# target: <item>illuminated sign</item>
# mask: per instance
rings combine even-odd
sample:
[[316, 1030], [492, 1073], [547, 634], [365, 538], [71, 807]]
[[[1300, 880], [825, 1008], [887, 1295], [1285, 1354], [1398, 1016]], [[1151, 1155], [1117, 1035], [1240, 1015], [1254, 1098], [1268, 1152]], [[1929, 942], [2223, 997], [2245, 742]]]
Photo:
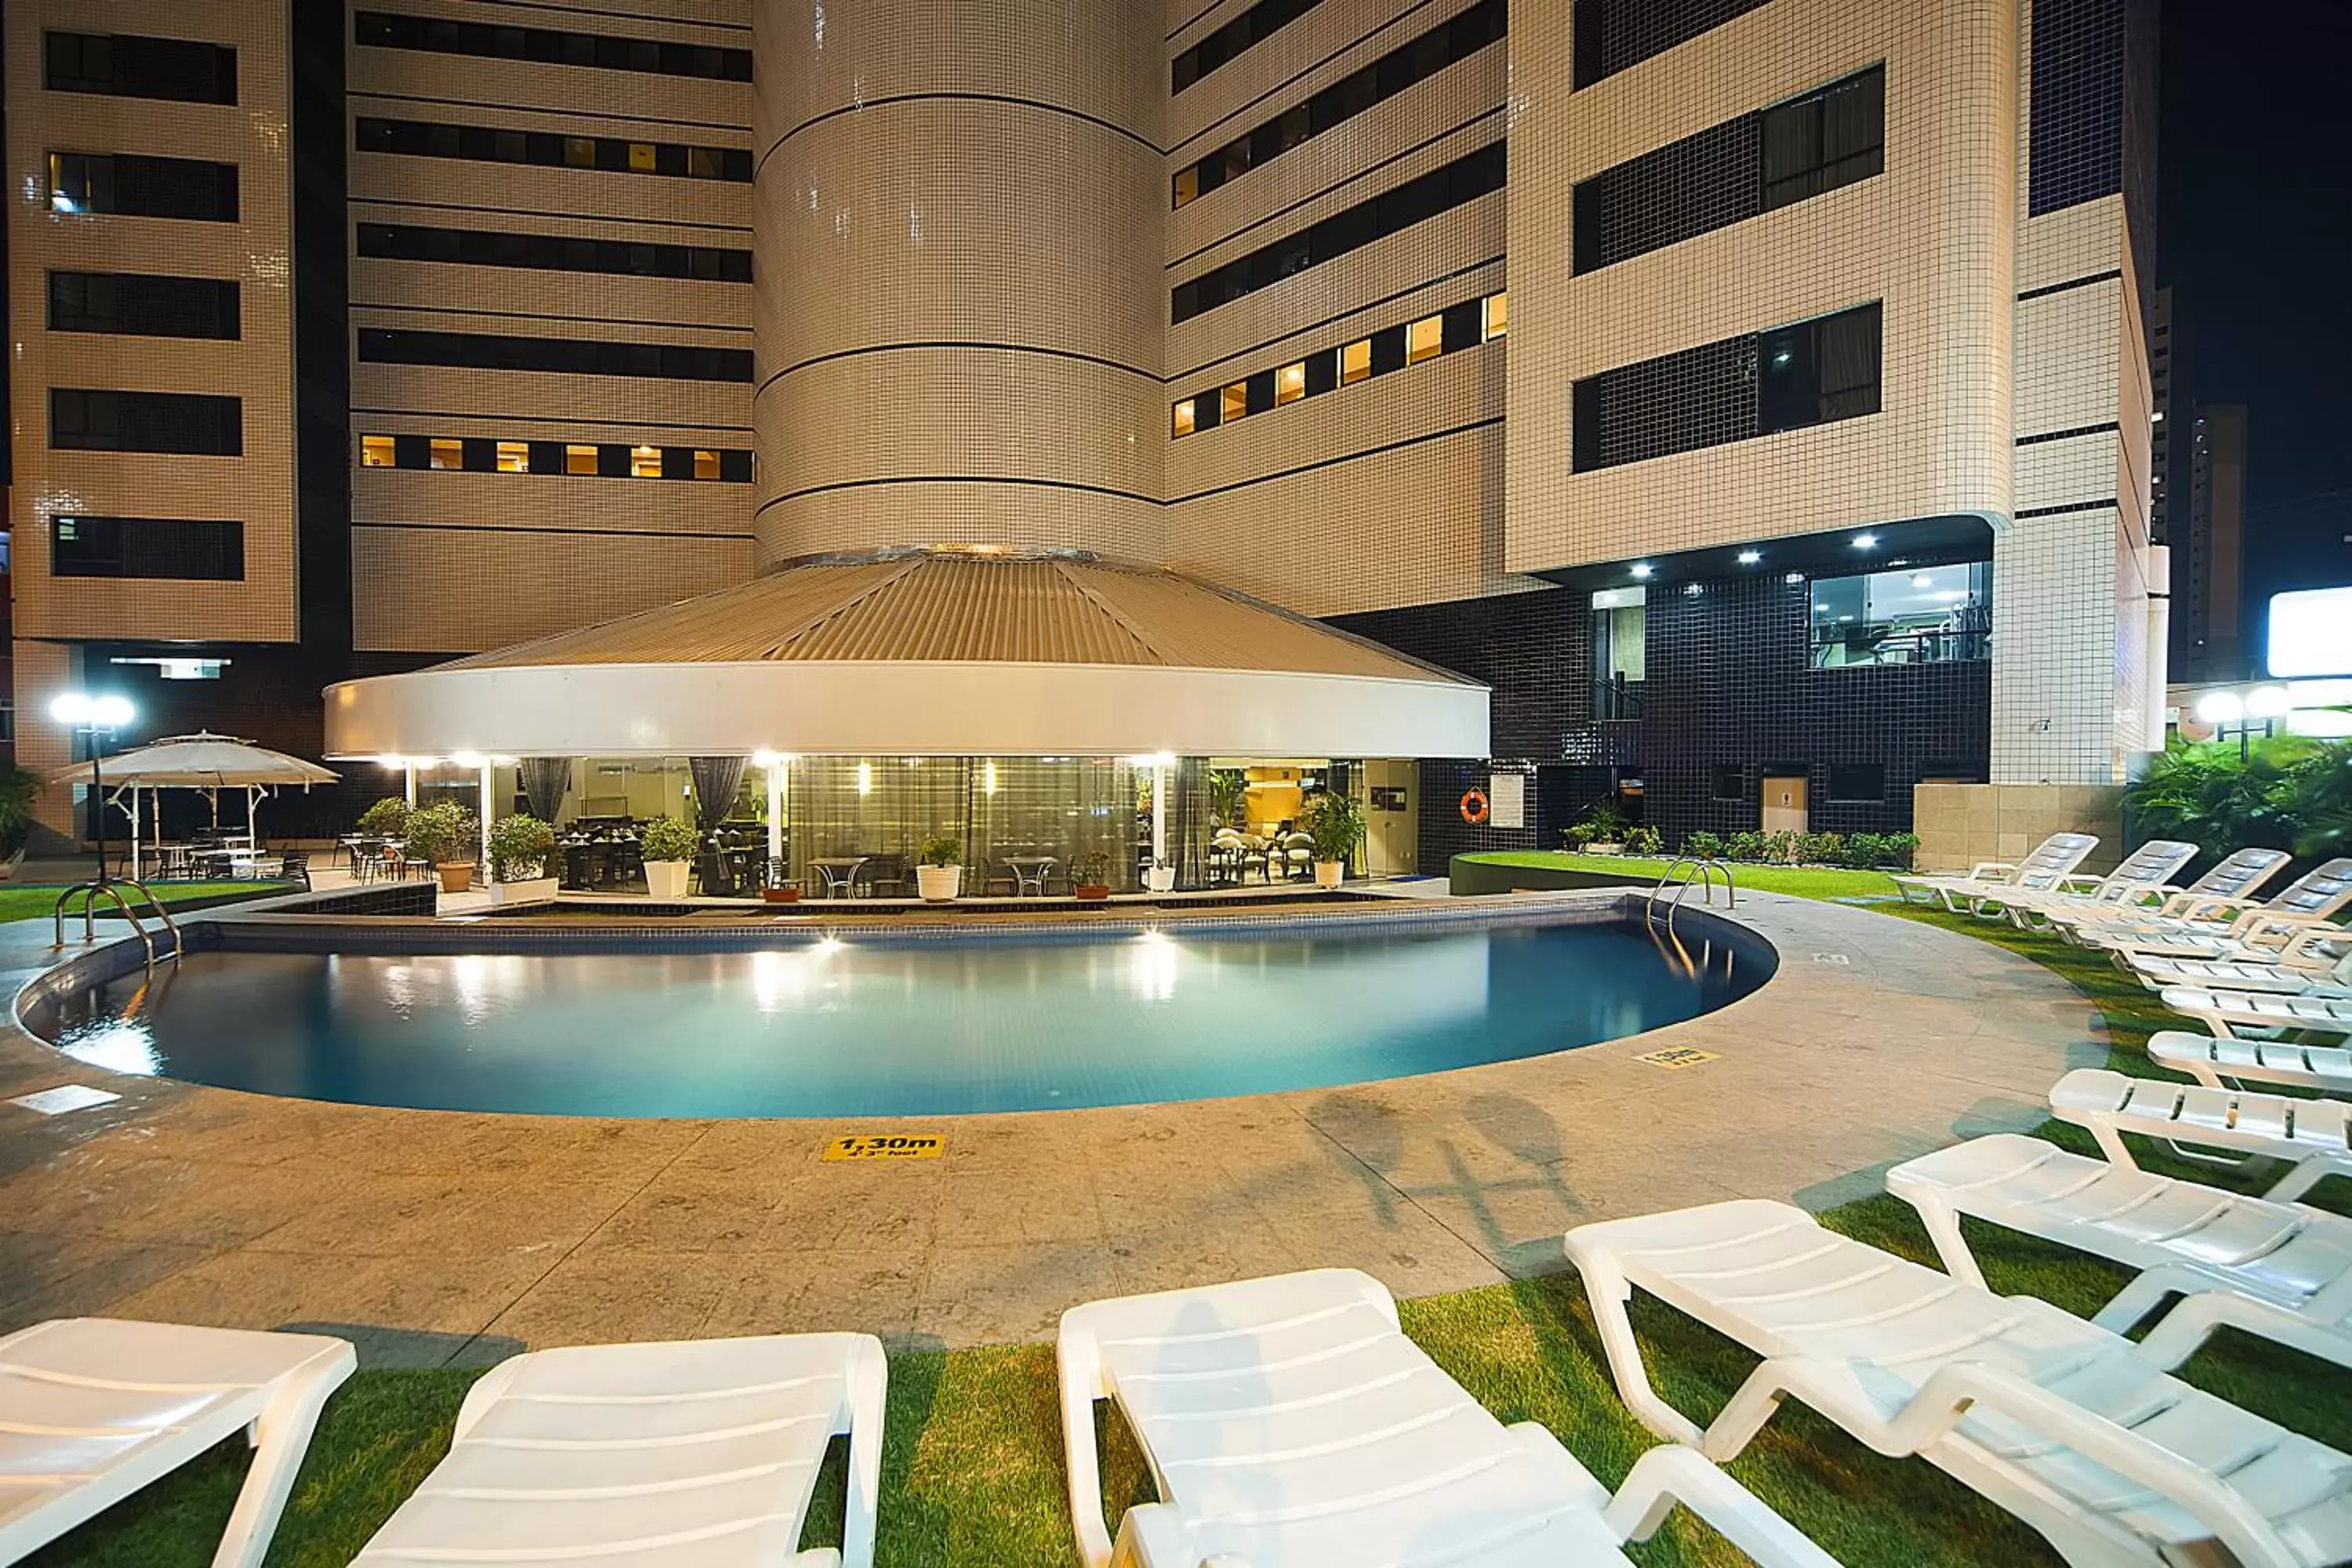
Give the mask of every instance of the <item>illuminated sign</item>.
[[2276, 594], [2270, 601], [2267, 668], [2273, 678], [2301, 678], [2352, 675], [2352, 586]]

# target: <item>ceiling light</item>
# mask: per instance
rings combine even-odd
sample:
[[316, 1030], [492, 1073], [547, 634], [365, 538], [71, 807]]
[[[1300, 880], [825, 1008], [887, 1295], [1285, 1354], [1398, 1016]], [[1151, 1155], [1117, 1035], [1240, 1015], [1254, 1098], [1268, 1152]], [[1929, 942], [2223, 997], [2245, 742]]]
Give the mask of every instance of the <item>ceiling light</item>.
[[1691, 597], [1700, 596], [1703, 591], [1700, 584], [1693, 583], [1685, 585], [1684, 592], [1685, 595]]
[[1632, 575], [1638, 579], [1646, 579], [1653, 575], [1653, 567], [1646, 563], [1637, 563], [1631, 568]]
[[1738, 563], [1745, 565], [1751, 565], [1759, 563], [1761, 558], [1759, 551], [1751, 549], [1739, 552], [1737, 557]]
[[1852, 547], [1862, 550], [1868, 550], [1875, 548], [1878, 542], [1878, 538], [1874, 533], [1865, 532], [1854, 537], [1851, 542]]
[[1793, 571], [1787, 574], [1784, 578], [1785, 584], [1795, 584], [1804, 582], [1803, 574]]
[[1929, 574], [1920, 573], [1913, 575], [1910, 580], [1911, 585], [1916, 588], [1928, 588], [1933, 586], [1933, 578]]

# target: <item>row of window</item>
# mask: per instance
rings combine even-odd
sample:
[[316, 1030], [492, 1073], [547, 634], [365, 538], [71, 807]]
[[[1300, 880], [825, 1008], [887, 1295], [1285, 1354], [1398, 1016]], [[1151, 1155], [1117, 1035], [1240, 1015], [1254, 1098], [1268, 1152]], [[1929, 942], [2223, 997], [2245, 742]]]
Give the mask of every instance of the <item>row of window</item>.
[[1260, 0], [1258, 4], [1231, 22], [1221, 26], [1173, 58], [1171, 66], [1171, 93], [1181, 92], [1311, 9], [1320, 0]]
[[634, 173], [744, 183], [753, 180], [753, 159], [750, 149], [713, 147], [373, 117], [358, 117], [353, 123], [356, 151], [484, 162]]
[[60, 515], [50, 520], [52, 576], [212, 581], [241, 581], [245, 577], [242, 522], [233, 521]]
[[55, 90], [187, 102], [234, 105], [237, 100], [236, 51], [231, 47], [206, 42], [125, 35], [98, 35], [49, 31], [44, 33], [44, 87]]
[[1171, 409], [1171, 436], [1181, 437], [1441, 356], [1506, 336], [1507, 325], [1507, 296], [1501, 292], [1462, 302], [1439, 312], [1216, 388], [1175, 402]]
[[1875, 67], [1795, 100], [1738, 118], [1633, 158], [1577, 184], [1573, 193], [1573, 265], [1580, 275], [1640, 256], [1882, 173], [1885, 143], [1884, 68]]
[[363, 11], [354, 14], [354, 34], [358, 44], [498, 58], [746, 82], [752, 80], [752, 56], [750, 50], [649, 39]]
[[1881, 402], [1881, 304], [1875, 302], [1832, 315], [1685, 350], [1579, 380], [1572, 386], [1571, 465], [1577, 472], [1615, 466], [1876, 413]]
[[364, 329], [359, 334], [358, 358], [364, 362], [611, 376], [750, 383], [753, 376], [751, 351], [687, 345], [628, 343], [588, 340], [533, 338], [440, 331]]
[[1498, 141], [1182, 284], [1171, 289], [1171, 321], [1179, 323], [1277, 282], [1309, 267], [1330, 260], [1505, 186], [1507, 172], [1507, 143]]
[[594, 477], [656, 479], [748, 483], [753, 479], [752, 453], [747, 449], [716, 449], [397, 435], [363, 435], [359, 438], [362, 467]]
[[50, 389], [50, 447], [63, 449], [229, 456], [242, 456], [242, 400], [229, 395], [66, 388]]
[[753, 258], [748, 249], [635, 242], [545, 235], [362, 223], [358, 229], [358, 254], [366, 257], [582, 272], [751, 283]]
[[239, 218], [238, 170], [236, 165], [154, 155], [51, 152], [47, 156], [49, 207], [58, 212], [107, 214], [234, 223]]
[[1696, 37], [1762, 5], [1767, 0], [1576, 0], [1572, 20], [1573, 82], [1580, 89]]
[[1172, 201], [1178, 208], [1389, 99], [1507, 36], [1507, 0], [1481, 0], [1475, 5], [1213, 152], [1172, 176]]
[[121, 274], [51, 270], [47, 275], [47, 327], [52, 331], [236, 341], [241, 334], [240, 286], [234, 280], [145, 274]]

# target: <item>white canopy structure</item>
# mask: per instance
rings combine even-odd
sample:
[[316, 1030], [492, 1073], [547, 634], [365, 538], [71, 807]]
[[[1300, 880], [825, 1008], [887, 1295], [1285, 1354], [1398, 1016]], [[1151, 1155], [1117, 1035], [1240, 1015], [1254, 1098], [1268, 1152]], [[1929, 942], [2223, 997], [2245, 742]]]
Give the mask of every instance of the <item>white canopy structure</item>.
[[[203, 792], [211, 802], [216, 822], [220, 790], [241, 789], [247, 793], [248, 829], [258, 800], [281, 787], [338, 783], [339, 774], [317, 764], [235, 738], [205, 733], [167, 738], [97, 761], [81, 763], [50, 773], [48, 782], [89, 786], [98, 782], [110, 803], [121, 805], [128, 797], [126, 809], [131, 819], [131, 874], [135, 880], [140, 873], [141, 791], [179, 788]], [[160, 811], [150, 814], [160, 836]]]

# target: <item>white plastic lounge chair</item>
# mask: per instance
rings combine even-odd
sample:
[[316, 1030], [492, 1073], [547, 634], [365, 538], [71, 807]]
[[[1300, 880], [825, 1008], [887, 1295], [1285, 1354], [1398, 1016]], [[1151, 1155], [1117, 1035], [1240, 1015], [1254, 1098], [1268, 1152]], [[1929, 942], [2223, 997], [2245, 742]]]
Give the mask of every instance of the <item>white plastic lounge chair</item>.
[[2055, 912], [2090, 910], [2113, 913], [2140, 907], [2178, 890], [2168, 880], [2199, 854], [2199, 847], [2189, 841], [2150, 840], [2131, 852], [2113, 871], [2104, 878], [2076, 872], [2062, 879], [2058, 888], [2044, 889], [2024, 889], [1975, 899], [1969, 907], [1985, 918], [2006, 918], [2021, 929], [2044, 929]]
[[[1664, 1447], [1643, 1455], [1614, 1499], [1538, 1423], [1505, 1427], [1399, 1331], [1393, 1300], [1379, 1282], [1355, 1270], [1331, 1269], [1084, 1304], [1063, 1315], [1059, 1335], [1060, 1385], [1072, 1517], [1086, 1568], [1518, 1568], [1625, 1563], [1619, 1543], [1649, 1537], [1678, 1500], [1767, 1568], [1832, 1568], [1832, 1559], [1697, 1454]], [[1148, 1456], [1161, 1500], [1129, 1510], [1114, 1545], [1102, 1514], [1094, 1401], [1117, 1400]]]
[[1968, 900], [2002, 891], [2056, 889], [2098, 844], [2096, 836], [2074, 833], [2052, 834], [2020, 862], [1979, 862], [1965, 877], [1939, 874], [1893, 878], [1906, 901], [1930, 903], [1940, 899], [1945, 908], [1958, 913]]
[[[2261, 888], [2289, 864], [2291, 857], [2284, 850], [2268, 847], [2252, 847], [2236, 850], [2180, 889], [2151, 889], [2162, 895], [2137, 908], [2058, 908], [2048, 912], [2045, 920], [2063, 931], [2076, 926], [2094, 926], [2111, 922], [2155, 920], [2169, 910], [2173, 918], [2209, 900], [2243, 900], [2251, 907]], [[2225, 924], [2237, 911], [2221, 917]]]
[[[499, 1364], [475, 1384], [460, 1408], [449, 1452], [354, 1559], [354, 1566], [603, 1562], [716, 1568], [869, 1568], [873, 1555], [887, 1367], [880, 1342], [867, 1334], [831, 1333], [557, 1349], [523, 1354]], [[835, 1434], [850, 1438], [843, 1548], [801, 1551], [799, 1544], [818, 1468]]]
[[2294, 994], [2208, 990], [2195, 987], [2169, 986], [2158, 993], [2166, 1007], [2199, 1021], [2215, 1035], [2234, 1035], [2243, 1031], [2303, 1031], [2340, 1036], [2352, 1035], [2352, 994]]
[[13, 1563], [243, 1430], [256, 1451], [213, 1561], [215, 1568], [257, 1568], [269, 1544], [325, 1400], [355, 1369], [354, 1347], [341, 1339], [102, 1319], [52, 1320], [0, 1338], [0, 1563]]
[[2184, 1030], [2164, 1030], [2150, 1037], [2147, 1048], [2150, 1059], [2173, 1070], [2186, 1073], [2213, 1089], [2233, 1087], [2235, 1080], [2294, 1086], [2352, 1094], [2352, 1049], [2282, 1041], [2250, 1040], [2198, 1034]]
[[[1567, 1250], [1584, 1278], [1620, 1394], [1647, 1426], [1722, 1460], [1737, 1454], [1791, 1394], [1882, 1454], [1924, 1458], [2034, 1528], [2076, 1568], [2231, 1562], [2248, 1568], [2316, 1568], [2352, 1558], [2352, 1458], [2194, 1388], [2160, 1369], [2127, 1340], [2032, 1298], [2004, 1297], [1822, 1228], [1806, 1212], [1775, 1201], [1737, 1200], [1675, 1213], [1596, 1224], [1568, 1233]], [[1636, 1286], [1766, 1358], [1705, 1432], [1653, 1391], [1625, 1312]]]
[[2086, 945], [2168, 956], [2276, 960], [2290, 941], [2305, 929], [2329, 921], [2352, 900], [2352, 858], [2338, 858], [2301, 877], [2272, 899], [2257, 903], [2242, 900], [2205, 899], [2188, 901], [2188, 895], [2170, 900], [2154, 919], [2075, 926], [2072, 937]]
[[2211, 1159], [2179, 1147], [2184, 1143], [2287, 1162], [2293, 1167], [2263, 1194], [2282, 1202], [2298, 1198], [2330, 1174], [2352, 1174], [2352, 1104], [2132, 1078], [2108, 1069], [2083, 1068], [2069, 1072], [2049, 1091], [2053, 1115], [2087, 1129], [2112, 1163], [2137, 1168], [2122, 1135], [2126, 1132], [2167, 1142], [2185, 1156]]
[[1917, 1209], [1949, 1274], [1975, 1287], [1986, 1284], [1958, 1223], [1964, 1215], [2112, 1259], [2139, 1274], [2091, 1321], [2116, 1333], [2126, 1332], [2178, 1292], [2183, 1299], [2154, 1323], [2139, 1350], [2163, 1368], [2178, 1367], [2221, 1326], [2239, 1327], [2352, 1368], [2352, 1220], [2305, 1205], [2242, 1195], [2071, 1153], [2044, 1140], [2019, 1133], [1977, 1138], [1898, 1165], [1888, 1172], [1885, 1185]]
[[2123, 964], [2150, 990], [2160, 991], [2169, 984], [2216, 990], [2352, 995], [2352, 930], [2326, 922], [2299, 929], [2274, 955], [2231, 959], [2179, 957], [2126, 949], [2117, 953]]

